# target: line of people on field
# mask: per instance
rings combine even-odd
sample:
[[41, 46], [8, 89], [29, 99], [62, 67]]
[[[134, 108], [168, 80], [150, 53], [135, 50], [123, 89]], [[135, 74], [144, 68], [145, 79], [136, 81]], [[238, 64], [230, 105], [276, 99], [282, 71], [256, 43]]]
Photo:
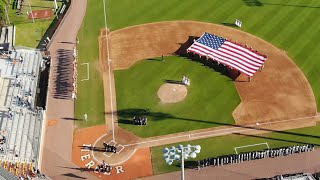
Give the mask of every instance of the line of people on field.
[[197, 166], [198, 170], [199, 170], [208, 166], [219, 166], [231, 164], [240, 163], [246, 161], [248, 161], [262, 159], [270, 157], [273, 158], [281, 156], [285, 156], [293, 154], [306, 152], [310, 151], [314, 151], [315, 145], [311, 144], [308, 144], [304, 145], [299, 145], [287, 147], [283, 147], [274, 149], [266, 149], [262, 151], [247, 152], [238, 154], [234, 154], [212, 158], [208, 158], [201, 160], [197, 161]]
[[77, 97], [77, 75], [78, 77], [77, 68], [77, 62], [78, 52], [76, 46], [75, 46], [73, 50], [73, 55], [74, 59], [73, 64], [73, 86], [72, 99], [76, 99]]

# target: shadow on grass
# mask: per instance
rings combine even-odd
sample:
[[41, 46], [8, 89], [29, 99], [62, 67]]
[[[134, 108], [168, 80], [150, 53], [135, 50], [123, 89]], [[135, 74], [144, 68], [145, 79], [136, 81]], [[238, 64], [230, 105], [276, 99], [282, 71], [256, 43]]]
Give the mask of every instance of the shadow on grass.
[[[197, 168], [198, 163], [197, 165], [197, 161], [192, 160], [188, 160], [184, 162], [184, 168], [191, 169], [195, 169], [196, 166]], [[180, 167], [181, 169], [181, 164], [177, 164], [176, 167]]]
[[162, 61], [160, 57], [160, 59], [153, 58], [150, 58], [146, 60], [155, 61]]
[[316, 6], [302, 5], [286, 4], [274, 3], [270, 3], [262, 2], [259, 0], [243, 0], [244, 3], [248, 6], [253, 6], [260, 7], [268, 5], [277, 6], [291, 7], [306, 8], [320, 8], [320, 6]]
[[116, 122], [123, 124], [133, 124], [133, 120], [123, 119], [118, 119], [118, 121]]
[[184, 85], [184, 83], [180, 80], [164, 80], [165, 83], [175, 84], [179, 84]]
[[233, 23], [227, 23], [223, 22], [222, 24], [226, 26], [232, 27], [236, 27], [238, 26]]
[[263, 3], [260, 2], [260, 0], [243, 0], [244, 3], [248, 6], [263, 6]]
[[[160, 121], [170, 119], [177, 119], [185, 121], [191, 121], [199, 123], [206, 123], [213, 124], [217, 126], [227, 126], [243, 128], [250, 130], [262, 130], [264, 131], [278, 133], [284, 135], [300, 136], [301, 137], [316, 138], [315, 142], [309, 142], [307, 143], [312, 143], [317, 145], [320, 146], [320, 144], [316, 143], [320, 137], [320, 136], [316, 135], [306, 134], [293, 132], [283, 131], [274, 130], [262, 128], [260, 126], [254, 125], [244, 125], [230, 124], [218, 122], [201, 120], [200, 119], [196, 119], [177, 117], [173, 115], [167, 113], [159, 112], [153, 112], [149, 110], [147, 110], [145, 114], [145, 109], [133, 108], [132, 109], [128, 109], [120, 110], [116, 111], [119, 118], [119, 123], [128, 124], [132, 124], [132, 118], [135, 116], [147, 116], [149, 121]], [[300, 143], [304, 143], [305, 142], [296, 141], [292, 140], [292, 142]], [[108, 114], [112, 114], [109, 112], [105, 113]], [[282, 139], [277, 139], [280, 140]]]

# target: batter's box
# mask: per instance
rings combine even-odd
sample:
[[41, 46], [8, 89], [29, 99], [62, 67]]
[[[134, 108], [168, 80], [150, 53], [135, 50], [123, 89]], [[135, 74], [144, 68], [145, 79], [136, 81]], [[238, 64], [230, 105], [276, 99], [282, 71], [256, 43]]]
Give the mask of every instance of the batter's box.
[[110, 157], [115, 153], [111, 152], [104, 152], [103, 155], [109, 158]]
[[114, 146], [118, 145], [117, 144], [117, 143], [111, 140], [108, 144]]
[[117, 146], [117, 148], [116, 153], [119, 154], [125, 147], [120, 144]]

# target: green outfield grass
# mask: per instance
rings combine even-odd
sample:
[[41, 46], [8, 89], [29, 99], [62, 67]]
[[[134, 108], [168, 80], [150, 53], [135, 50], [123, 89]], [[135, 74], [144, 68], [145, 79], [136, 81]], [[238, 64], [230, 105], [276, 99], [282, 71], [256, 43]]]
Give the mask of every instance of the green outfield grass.
[[77, 121], [76, 124], [79, 127], [88, 127], [96, 125], [100, 125], [105, 123], [104, 114], [104, 99], [102, 77], [99, 71], [99, 54], [98, 37], [100, 33], [100, 28], [104, 27], [103, 5], [102, 1], [98, 0], [88, 0], [87, 3], [87, 8], [86, 15], [84, 19], [80, 30], [78, 36], [80, 43], [78, 46], [79, 54], [79, 64], [84, 63], [90, 63], [90, 81], [79, 81], [82, 79], [86, 78], [87, 74], [86, 66], [78, 66], [79, 77], [78, 86], [78, 97], [75, 103], [75, 117], [82, 118], [84, 113], [88, 113], [88, 121]]
[[234, 23], [235, 19], [238, 18], [243, 21], [243, 26], [241, 30], [245, 31], [260, 37], [286, 51], [291, 58], [297, 63], [307, 77], [314, 91], [319, 110], [320, 104], [320, 84], [319, 80], [320, 68], [318, 61], [320, 57], [320, 42], [320, 36], [318, 32], [320, 31], [320, 0], [285, 0], [281, 1], [277, 0], [203, 0], [186, 0], [182, 2], [179, 0], [141, 0], [137, 1], [127, 0], [108, 0], [107, 9], [109, 27], [114, 30], [134, 25], [159, 21], [178, 20], [192, 20], [222, 24], [224, 23], [228, 25]]
[[[282, 1], [276, 0], [226, 0], [222, 2], [219, 0], [187, 0], [182, 2], [178, 0], [141, 0], [137, 1], [127, 0], [107, 0], [107, 18], [108, 26], [111, 30], [115, 30], [134, 25], [153, 22], [173, 20], [192, 20], [229, 25], [231, 25], [237, 17], [243, 21], [243, 26], [242, 30], [260, 37], [286, 51], [291, 58], [297, 63], [307, 77], [314, 91], [318, 106], [320, 108], [320, 85], [318, 76], [320, 69], [320, 64], [318, 60], [320, 56], [320, 46], [318, 33], [320, 29], [318, 25], [320, 21], [319, 14], [320, 16], [320, 1], [316, 0], [297, 0], [293, 1], [286, 0]], [[98, 59], [98, 37], [100, 28], [104, 26], [103, 7], [103, 2], [98, 0], [89, 0], [87, 8], [87, 13], [85, 18], [79, 35], [81, 43], [79, 48], [80, 58], [80, 62], [96, 62]], [[104, 104], [103, 99], [102, 81], [97, 70], [92, 66], [90, 70], [96, 81], [80, 82], [78, 88], [80, 93], [76, 104], [76, 115], [81, 117], [84, 111], [98, 119], [89, 124], [83, 123], [82, 126], [89, 126], [95, 123], [100, 124], [104, 122], [103, 108]], [[80, 75], [86, 73], [85, 71], [80, 69]]]
[[[265, 40], [286, 51], [288, 54], [302, 70], [308, 79], [314, 91], [319, 110], [320, 104], [320, 84], [318, 76], [320, 72], [320, 64], [318, 61], [320, 54], [319, 32], [320, 28], [320, 1], [316, 0], [227, 0], [223, 1], [219, 0], [188, 0], [184, 1], [174, 0], [141, 0], [137, 1], [129, 0], [107, 0], [107, 18], [108, 26], [111, 30], [115, 30], [134, 25], [161, 21], [180, 20], [193, 20], [227, 25], [234, 28], [232, 25], [237, 18], [243, 21], [243, 26], [241, 30], [248, 32]], [[318, 143], [320, 129], [320, 125], [310, 128], [306, 128], [289, 131], [300, 134], [272, 133], [263, 135], [263, 138], [257, 137], [245, 137], [238, 135], [233, 135], [207, 139], [189, 143], [194, 144], [200, 144], [204, 147], [198, 159], [225, 154], [229, 154], [234, 152], [233, 147], [265, 142], [268, 142], [271, 147], [277, 147], [297, 144], [302, 143]], [[79, 35], [81, 42], [85, 42], [88, 44], [80, 43], [80, 62], [96, 62], [98, 58], [98, 37], [100, 28], [104, 26], [103, 9], [103, 3], [99, 0], [89, 0], [87, 8], [87, 13]], [[76, 105], [76, 114], [81, 117], [84, 111], [98, 118], [98, 120], [87, 124], [82, 122], [81, 127], [104, 123], [103, 106], [103, 95], [102, 82], [97, 70], [92, 67], [92, 76], [95, 77], [95, 81], [81, 82], [78, 86], [80, 93]], [[181, 169], [179, 167], [171, 166], [165, 164], [162, 158], [162, 147], [152, 148], [154, 168], [156, 174], [172, 171]], [[85, 71], [80, 69], [79, 76], [84, 75]], [[225, 76], [219, 76], [220, 80], [224, 80]], [[146, 80], [151, 77], [141, 76]], [[141, 133], [137, 126], [136, 133]], [[152, 82], [151, 86], [156, 86], [156, 83]], [[120, 124], [124, 127], [130, 124]], [[162, 123], [160, 120], [153, 123]], [[149, 127], [147, 131], [153, 131]], [[131, 93], [128, 89], [127, 95]]]
[[[244, 135], [231, 135], [218, 137], [199, 140], [182, 143], [170, 144], [163, 146], [155, 147], [151, 149], [152, 153], [152, 161], [154, 174], [160, 174], [175, 171], [181, 170], [179, 162], [174, 162], [171, 166], [165, 163], [163, 156], [163, 149], [166, 147], [176, 146], [179, 144], [183, 144], [184, 146], [188, 144], [195, 145], [201, 145], [202, 148], [196, 159], [191, 159], [187, 160], [186, 165], [194, 164], [193, 160], [199, 160], [210, 157], [216, 157], [222, 155], [235, 154], [234, 146], [235, 147], [267, 142], [270, 148], [289, 146], [301, 144], [310, 143], [320, 146], [319, 140], [320, 136], [320, 126], [318, 126], [287, 131], [281, 132], [276, 132], [259, 135], [246, 136]], [[266, 146], [260, 146], [259, 149], [257, 145], [255, 148], [251, 147], [241, 149], [241, 152], [249, 152], [249, 151], [266, 149]]]
[[[232, 112], [240, 102], [240, 99], [232, 81], [226, 76], [199, 62], [182, 57], [172, 56], [166, 58], [163, 63], [160, 57], [149, 60], [140, 61], [129, 69], [115, 71], [115, 83], [117, 99], [117, 106], [119, 122], [120, 126], [133, 132], [139, 136], [143, 137], [147, 137], [191, 130], [217, 126], [225, 124], [234, 124]], [[188, 76], [191, 80], [191, 86], [187, 88], [188, 92], [186, 99], [181, 102], [172, 104], [162, 104], [156, 93], [160, 87], [168, 81], [181, 81], [183, 75]], [[141, 114], [147, 108], [148, 126], [137, 126], [132, 124], [132, 117]]]
[[[20, 15], [17, 15], [17, 9], [13, 9], [13, 1], [11, 1], [9, 11], [9, 16], [10, 22], [11, 24], [15, 24], [16, 28], [16, 40], [15, 45], [18, 46], [24, 46], [34, 48], [36, 48], [39, 43], [39, 42], [54, 18], [54, 16], [49, 19], [34, 19], [36, 20], [29, 19], [27, 14], [32, 11], [36, 10], [47, 9], [52, 9], [54, 8], [53, 3], [52, 1], [34, 0], [26, 0], [24, 1], [24, 5], [23, 7]], [[62, 2], [58, 2], [58, 6], [61, 6]], [[30, 8], [29, 6], [30, 3]]]

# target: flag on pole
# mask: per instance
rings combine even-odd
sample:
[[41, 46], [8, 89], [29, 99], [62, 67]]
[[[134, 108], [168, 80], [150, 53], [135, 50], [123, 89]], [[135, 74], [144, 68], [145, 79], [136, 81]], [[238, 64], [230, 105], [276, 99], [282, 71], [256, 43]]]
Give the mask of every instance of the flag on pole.
[[197, 54], [201, 56], [205, 56], [214, 60], [220, 63], [236, 69], [245, 74], [249, 76], [253, 76], [255, 72], [261, 68], [267, 58], [266, 55], [262, 55], [256, 51], [237, 43], [231, 41], [221, 37], [205, 32], [202, 36], [191, 45], [187, 50], [187, 52], [192, 52]]

